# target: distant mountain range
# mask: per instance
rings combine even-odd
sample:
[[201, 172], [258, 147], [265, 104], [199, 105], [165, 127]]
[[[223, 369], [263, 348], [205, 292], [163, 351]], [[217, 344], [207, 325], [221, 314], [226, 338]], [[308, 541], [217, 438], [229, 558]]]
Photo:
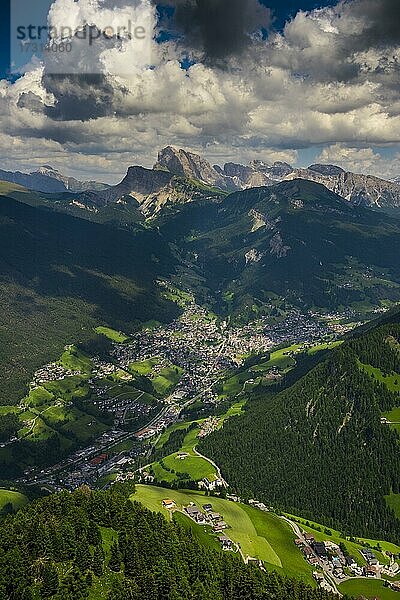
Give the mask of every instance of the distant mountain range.
[[259, 161], [253, 161], [248, 165], [226, 163], [223, 168], [217, 165], [213, 166], [204, 159], [197, 155], [186, 151], [167, 147], [160, 152], [154, 169], [162, 169], [178, 176], [197, 179], [208, 185], [215, 186], [228, 191], [273, 185], [277, 182], [292, 179], [304, 179], [320, 183], [353, 204], [367, 206], [375, 208], [400, 208], [400, 179], [391, 182], [369, 175], [355, 174], [344, 170], [336, 165], [322, 164], [314, 164], [305, 169], [297, 169], [284, 162], [276, 162], [269, 164]]
[[35, 191], [47, 193], [74, 192], [82, 192], [86, 190], [95, 190], [99, 191], [108, 188], [107, 184], [90, 181], [85, 182], [79, 181], [72, 177], [65, 176], [55, 169], [47, 165], [39, 168], [37, 171], [26, 174], [21, 172], [12, 172], [0, 170], [0, 180], [5, 181], [19, 185]]
[[202, 193], [210, 193], [212, 197], [250, 188], [267, 187], [286, 180], [303, 179], [319, 183], [340, 196], [351, 204], [386, 210], [400, 210], [400, 178], [390, 181], [369, 175], [347, 172], [339, 166], [326, 164], [315, 164], [299, 169], [280, 161], [269, 164], [256, 159], [248, 165], [229, 162], [223, 166], [213, 165], [197, 154], [169, 146], [159, 152], [157, 161], [152, 170], [135, 165], [129, 168], [126, 176], [119, 184], [112, 186], [96, 182], [82, 182], [66, 176], [47, 166], [29, 174], [0, 171], [0, 180], [21, 185], [31, 190], [48, 193], [70, 192], [78, 197], [64, 199], [58, 208], [83, 215], [85, 209], [91, 213], [91, 220], [103, 220], [104, 207], [119, 202], [118, 212], [124, 203], [129, 205], [130, 219], [139, 220], [157, 215], [163, 207], [195, 201]]

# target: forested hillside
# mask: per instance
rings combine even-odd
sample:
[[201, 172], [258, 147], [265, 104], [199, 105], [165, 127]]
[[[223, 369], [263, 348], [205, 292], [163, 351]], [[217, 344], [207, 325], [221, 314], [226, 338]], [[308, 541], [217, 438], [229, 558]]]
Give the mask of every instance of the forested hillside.
[[155, 232], [142, 230], [124, 231], [107, 226], [94, 224], [68, 216], [28, 206], [3, 196], [0, 200], [0, 306], [0, 365], [1, 377], [0, 404], [10, 404], [22, 397], [34, 369], [58, 357], [66, 344], [81, 341], [92, 335], [92, 328], [101, 325], [109, 325], [117, 329], [132, 330], [142, 321], [147, 321], [157, 315], [158, 320], [169, 320], [177, 313], [176, 305], [163, 300], [154, 280], [159, 276], [169, 276], [175, 262], [168, 247]]
[[398, 316], [392, 316], [392, 322], [377, 327], [347, 342], [295, 383], [278, 394], [250, 401], [245, 415], [228, 421], [222, 430], [211, 435], [200, 444], [199, 450], [214, 459], [221, 466], [223, 474], [235, 490], [248, 497], [253, 495], [277, 507], [342, 529], [345, 533], [398, 541], [400, 534], [400, 522], [385, 501], [385, 495], [400, 493], [400, 451], [397, 418], [391, 418], [391, 411], [400, 405], [400, 328]]
[[[174, 212], [160, 215], [159, 223], [162, 234], [178, 246], [188, 262], [187, 281], [194, 285], [197, 293], [206, 302], [211, 302], [214, 310], [246, 319], [265, 314], [276, 296], [282, 297], [295, 306], [337, 310], [344, 307], [380, 306], [382, 300], [400, 301], [399, 281], [400, 221], [365, 208], [351, 206], [347, 201], [318, 184], [303, 179], [281, 183], [271, 187], [260, 187], [231, 194], [219, 203], [196, 203], [184, 206]], [[197, 283], [194, 273], [201, 277]]]
[[131, 490], [117, 486], [106, 492], [93, 492], [86, 488], [80, 489], [71, 494], [61, 493], [36, 502], [19, 511], [16, 515], [7, 517], [0, 525], [0, 597], [16, 600], [37, 600], [51, 598], [59, 600], [80, 600], [86, 598], [103, 600], [240, 600], [330, 600], [335, 596], [307, 587], [305, 584], [261, 571], [258, 566], [245, 566], [239, 557], [209, 550], [199, 545], [188, 531], [166, 521], [162, 516], [148, 511], [128, 497]]

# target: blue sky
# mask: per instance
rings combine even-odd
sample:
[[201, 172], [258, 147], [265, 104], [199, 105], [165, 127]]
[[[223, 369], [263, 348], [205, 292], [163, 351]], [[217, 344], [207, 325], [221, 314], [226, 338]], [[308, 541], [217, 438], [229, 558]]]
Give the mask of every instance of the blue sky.
[[10, 37], [9, 33], [10, 21], [10, 0], [3, 0], [1, 11], [0, 28], [0, 77], [3, 78], [5, 77], [9, 68], [10, 60]]

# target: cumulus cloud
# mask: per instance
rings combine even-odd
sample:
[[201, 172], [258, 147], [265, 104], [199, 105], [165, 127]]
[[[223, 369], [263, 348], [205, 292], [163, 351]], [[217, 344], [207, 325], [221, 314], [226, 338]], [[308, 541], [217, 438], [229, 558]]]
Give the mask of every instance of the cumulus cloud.
[[396, 154], [393, 158], [388, 159], [371, 147], [365, 148], [360, 148], [348, 146], [338, 143], [324, 148], [317, 159], [318, 162], [333, 164], [340, 166], [346, 170], [358, 173], [371, 174], [380, 177], [391, 179], [399, 176], [400, 171], [399, 164], [400, 154]]
[[[182, 36], [160, 42], [157, 38], [156, 8], [147, 0], [146, 5], [151, 31], [150, 52], [138, 53], [130, 38], [95, 45], [91, 60], [99, 71], [95, 73], [55, 73], [51, 61], [41, 65], [33, 64], [31, 70], [14, 83], [0, 82], [0, 132], [16, 139], [32, 139], [45, 150], [49, 141], [62, 148], [70, 166], [79, 166], [80, 157], [85, 156], [93, 171], [103, 164], [113, 174], [134, 163], [152, 165], [160, 146], [171, 144], [204, 153], [212, 162], [221, 162], [225, 159], [245, 162], [253, 158], [295, 161], [299, 150], [316, 145], [327, 145], [327, 154], [320, 159], [356, 165], [352, 170], [373, 169], [374, 156], [369, 155], [372, 146], [400, 144], [400, 108], [398, 70], [400, 51], [394, 25], [385, 41], [379, 33], [398, 5], [388, 0], [345, 0], [332, 7], [307, 12], [299, 11], [281, 33], [272, 33], [266, 41], [253, 33], [270, 23], [270, 13], [255, 0], [244, 1], [229, 0], [229, 11], [224, 0], [212, 1], [216, 13], [205, 12], [211, 0], [170, 0], [175, 8], [174, 27]], [[126, 0], [55, 0], [50, 15], [51, 23], [60, 25], [67, 16], [74, 26], [95, 23], [102, 27], [117, 14], [125, 16]], [[77, 51], [66, 59], [80, 67], [85, 57]], [[183, 67], [181, 61], [192, 52], [192, 63]], [[381, 23], [376, 8], [377, 3], [384, 8]], [[381, 163], [386, 173], [396, 166]], [[20, 163], [21, 157], [15, 150], [15, 163]], [[371, 43], [367, 44], [367, 30], [371, 35]], [[43, 162], [52, 162], [50, 157], [43, 156]]]

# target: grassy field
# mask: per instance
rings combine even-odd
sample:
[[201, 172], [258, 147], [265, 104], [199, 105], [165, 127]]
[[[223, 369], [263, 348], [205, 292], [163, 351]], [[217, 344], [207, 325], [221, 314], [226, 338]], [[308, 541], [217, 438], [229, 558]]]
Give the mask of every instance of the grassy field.
[[86, 375], [90, 376], [92, 372], [93, 368], [93, 364], [91, 359], [82, 352], [74, 345], [70, 345], [64, 351], [59, 362], [63, 367], [72, 371], [79, 371]]
[[240, 545], [243, 555], [263, 560], [268, 568], [280, 571], [301, 578], [312, 585], [312, 569], [303, 558], [300, 552], [293, 543], [295, 537], [289, 526], [275, 515], [271, 513], [264, 513], [251, 507], [218, 498], [210, 498], [199, 492], [168, 490], [151, 486], [138, 485], [136, 493], [132, 496], [132, 500], [139, 501], [149, 509], [163, 514], [168, 518], [168, 512], [162, 506], [162, 499], [172, 498], [180, 511], [192, 501], [201, 509], [204, 503], [212, 504], [214, 511], [220, 513], [229, 527], [225, 534], [235, 542]]
[[28, 503], [28, 499], [22, 494], [18, 492], [5, 489], [0, 489], [0, 511], [2, 511], [6, 504], [11, 503], [15, 511], [16, 510]]
[[100, 335], [103, 335], [112, 341], [116, 342], [117, 343], [123, 343], [125, 342], [130, 338], [123, 333], [112, 329], [108, 327], [101, 327], [103, 326], [95, 328], [95, 332]]
[[148, 376], [156, 393], [161, 396], [165, 396], [170, 393], [180, 380], [183, 373], [183, 369], [175, 365], [171, 364], [161, 369], [158, 372], [154, 369], [160, 364], [161, 360], [159, 357], [153, 357], [143, 361], [132, 362], [129, 366], [129, 372], [134, 375]]
[[156, 392], [162, 396], [164, 396], [169, 392], [177, 385], [180, 380], [183, 373], [183, 369], [179, 367], [173, 365], [163, 369], [151, 380], [153, 387]]
[[251, 368], [252, 371], [257, 373], [262, 372], [268, 370], [273, 367], [276, 367], [283, 371], [287, 370], [295, 365], [295, 359], [288, 355], [299, 350], [303, 346], [298, 344], [293, 345], [277, 350], [271, 353], [269, 361], [262, 363]]
[[232, 405], [225, 414], [221, 416], [219, 426], [219, 428], [221, 428], [226, 420], [232, 417], [238, 416], [243, 413], [244, 405], [245, 407], [246, 402], [247, 401], [243, 400]]
[[309, 355], [313, 355], [321, 351], [326, 350], [331, 350], [343, 344], [343, 340], [336, 340], [338, 341], [324, 343], [322, 344], [318, 344], [309, 349], [308, 352]]
[[[217, 478], [217, 473], [215, 467], [205, 459], [196, 455], [194, 450], [197, 440], [198, 429], [193, 429], [187, 433], [179, 452], [186, 452], [190, 455], [183, 460], [178, 458], [178, 452], [169, 455], [162, 459], [162, 465], [159, 461], [152, 465], [155, 477], [160, 481], [164, 480], [170, 482], [174, 481], [177, 477], [177, 473], [188, 474], [191, 479], [197, 481], [206, 478], [212, 481]], [[163, 468], [163, 463], [168, 469]], [[186, 428], [190, 425], [186, 423]]]
[[[93, 579], [93, 583], [88, 596], [89, 600], [102, 600], [107, 597], [115, 582], [121, 579], [122, 575], [118, 573], [113, 573], [107, 568], [106, 568], [101, 578], [94, 576]], [[100, 528], [103, 544], [103, 549], [107, 560], [109, 559], [111, 554], [110, 550], [113, 543], [118, 540], [118, 534], [115, 530], [108, 528], [102, 527]]]
[[161, 359], [156, 357], [142, 361], [138, 361], [133, 363], [129, 365], [129, 371], [140, 375], [146, 376], [150, 374], [155, 366], [159, 363]]
[[[156, 449], [162, 448], [163, 446], [168, 440], [170, 436], [174, 431], [188, 429], [191, 423], [195, 421], [193, 421], [189, 422], [177, 423], [168, 428], [163, 432], [158, 441], [156, 445]], [[200, 423], [202, 421], [196, 421], [196, 422]]]
[[393, 423], [400, 423], [400, 408], [398, 407], [389, 412], [384, 414], [384, 418], [385, 416], [388, 420], [389, 421]]
[[[387, 388], [391, 391], [400, 393], [400, 374], [393, 373], [389, 375], [385, 375], [381, 370], [370, 365], [366, 365], [362, 363], [359, 363], [360, 368], [369, 375], [377, 381], [386, 385]], [[398, 409], [398, 414], [399, 416], [398, 421], [400, 421], [400, 409]], [[393, 418], [389, 420], [394, 420]]]
[[[217, 472], [214, 466], [203, 458], [196, 455], [195, 450], [198, 440], [199, 428], [194, 428], [187, 432], [179, 452], [185, 452], [190, 455], [182, 461], [178, 457], [178, 452], [169, 455], [162, 459], [162, 463], [168, 468], [166, 470], [159, 462], [153, 463], [152, 467], [156, 478], [160, 481], [164, 480], [170, 482], [175, 481], [177, 473], [187, 473], [191, 479], [198, 481], [204, 478], [207, 478], [212, 481], [217, 478]], [[157, 450], [162, 448], [174, 431], [181, 430], [188, 430], [193, 423], [197, 423], [200, 426], [204, 419], [194, 421], [190, 421], [176, 424], [166, 430], [161, 436], [156, 445]], [[218, 427], [221, 428], [226, 420], [241, 413], [246, 402], [242, 401], [234, 404], [229, 408], [225, 414], [219, 417], [219, 423]]]
[[220, 544], [215, 536], [212, 535], [212, 530], [210, 526], [205, 527], [196, 523], [186, 515], [180, 512], [175, 512], [173, 516], [174, 521], [186, 529], [190, 529], [194, 537], [203, 545], [210, 549], [215, 550], [220, 550], [221, 548]]
[[381, 600], [399, 600], [400, 594], [385, 587], [383, 581], [355, 579], [344, 583], [339, 586], [339, 590], [343, 593], [355, 598], [362, 596], [370, 600], [377, 598]]
[[400, 494], [396, 494], [392, 493], [388, 496], [384, 496], [387, 504], [395, 513], [398, 519], [400, 519]]

